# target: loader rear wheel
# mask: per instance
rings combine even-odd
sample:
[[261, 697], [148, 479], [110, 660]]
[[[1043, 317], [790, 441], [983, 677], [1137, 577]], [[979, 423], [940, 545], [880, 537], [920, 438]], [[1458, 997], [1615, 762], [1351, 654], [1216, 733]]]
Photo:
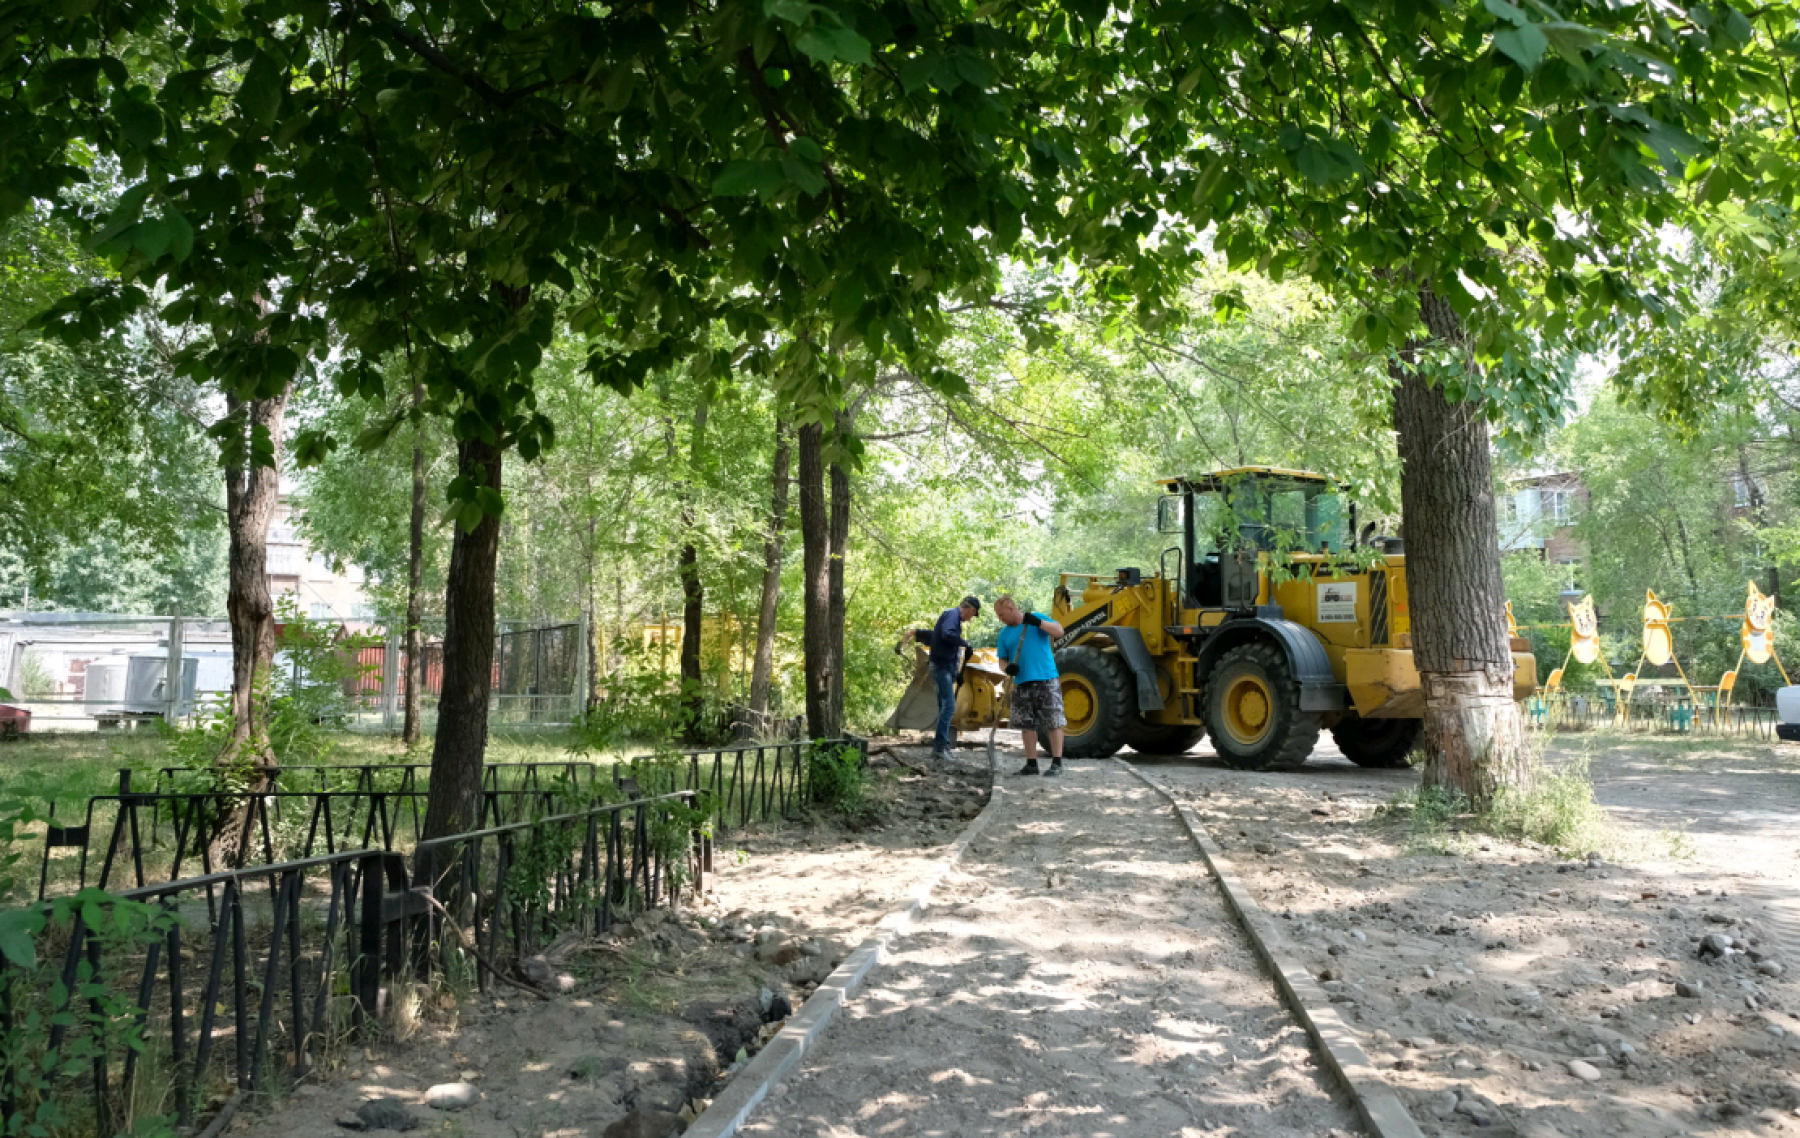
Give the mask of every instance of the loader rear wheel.
[[1205, 725], [1180, 725], [1142, 724], [1129, 744], [1136, 752], [1147, 755], [1166, 756], [1180, 755], [1189, 751], [1206, 736]]
[[1320, 729], [1320, 714], [1299, 710], [1299, 691], [1284, 653], [1271, 642], [1259, 641], [1230, 649], [1221, 655], [1208, 677], [1205, 694], [1206, 718], [1215, 748], [1227, 765], [1240, 769], [1264, 770], [1302, 765], [1315, 746]]
[[1334, 740], [1345, 756], [1362, 768], [1397, 768], [1407, 766], [1407, 757], [1416, 745], [1422, 729], [1422, 721], [1418, 719], [1367, 719], [1353, 716], [1343, 719], [1331, 729]]
[[1063, 648], [1056, 656], [1067, 724], [1064, 737], [1064, 755], [1071, 758], [1109, 758], [1124, 745], [1126, 723], [1137, 713], [1126, 666], [1118, 657], [1087, 646]]

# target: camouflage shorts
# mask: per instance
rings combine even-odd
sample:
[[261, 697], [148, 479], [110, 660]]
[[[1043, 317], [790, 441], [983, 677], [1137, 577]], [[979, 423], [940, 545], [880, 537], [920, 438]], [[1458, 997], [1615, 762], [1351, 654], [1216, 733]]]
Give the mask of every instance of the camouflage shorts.
[[1066, 721], [1059, 680], [1021, 682], [1015, 686], [1011, 704], [1011, 726], [1021, 730], [1048, 731], [1065, 727]]

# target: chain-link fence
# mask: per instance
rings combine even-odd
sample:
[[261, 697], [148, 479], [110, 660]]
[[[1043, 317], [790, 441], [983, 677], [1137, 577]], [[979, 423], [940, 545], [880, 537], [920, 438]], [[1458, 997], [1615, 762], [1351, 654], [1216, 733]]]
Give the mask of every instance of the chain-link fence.
[[[30, 713], [29, 730], [128, 730], [153, 721], [188, 722], [227, 703], [232, 687], [231, 627], [223, 617], [81, 613], [28, 613], [0, 617], [0, 685], [12, 693], [11, 705]], [[402, 626], [373, 622], [324, 626], [341, 664], [330, 681], [307, 675], [304, 653], [278, 650], [274, 666], [288, 688], [337, 684], [343, 724], [354, 729], [398, 731], [402, 721], [406, 668], [415, 666], [425, 730], [433, 728], [443, 680], [443, 621], [422, 621], [419, 660], [408, 661]], [[501, 620], [497, 628], [489, 710], [493, 723], [553, 725], [571, 723], [581, 708], [588, 648], [586, 619], [542, 621]]]

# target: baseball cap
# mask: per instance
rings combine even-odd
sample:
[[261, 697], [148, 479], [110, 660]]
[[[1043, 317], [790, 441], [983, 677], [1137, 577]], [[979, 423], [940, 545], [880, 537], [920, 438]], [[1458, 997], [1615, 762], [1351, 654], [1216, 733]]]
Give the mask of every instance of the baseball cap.
[[972, 595], [964, 597], [960, 604], [973, 608], [978, 616], [981, 611], [982, 606], [979, 599]]

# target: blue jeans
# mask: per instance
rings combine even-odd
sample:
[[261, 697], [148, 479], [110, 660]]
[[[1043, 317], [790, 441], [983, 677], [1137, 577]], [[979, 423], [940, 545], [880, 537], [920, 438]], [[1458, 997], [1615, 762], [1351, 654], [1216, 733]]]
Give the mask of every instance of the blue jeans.
[[936, 686], [939, 711], [933, 746], [934, 754], [949, 751], [951, 746], [951, 724], [955, 710], [955, 681], [958, 669], [954, 665], [942, 666], [934, 662], [929, 665]]

